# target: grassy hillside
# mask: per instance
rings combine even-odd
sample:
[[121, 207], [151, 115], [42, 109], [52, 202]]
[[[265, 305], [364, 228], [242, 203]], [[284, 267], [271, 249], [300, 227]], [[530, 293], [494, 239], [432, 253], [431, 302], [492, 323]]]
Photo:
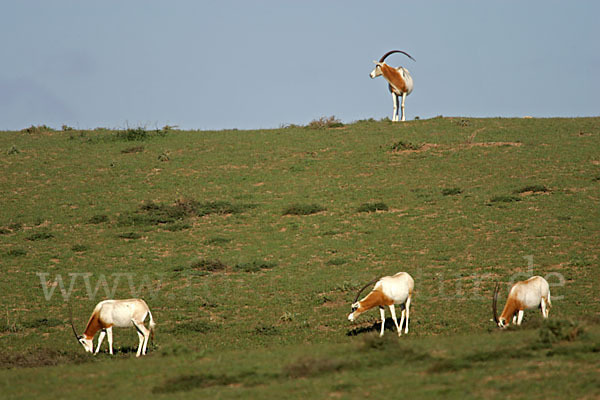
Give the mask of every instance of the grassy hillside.
[[[55, 132], [44, 128], [0, 133], [0, 291], [0, 391], [18, 397], [32, 393], [80, 397], [93, 385], [95, 397], [115, 392], [186, 397], [266, 397], [284, 389], [291, 397], [380, 396], [391, 392], [418, 393], [420, 397], [461, 396], [469, 389], [474, 397], [527, 393], [539, 398], [557, 393], [592, 397], [600, 394], [597, 382], [600, 309], [598, 301], [600, 217], [600, 118], [570, 119], [484, 119], [440, 118], [396, 124], [385, 121], [362, 121], [332, 128], [289, 127], [275, 130], [199, 132], [136, 129]], [[156, 342], [146, 359], [132, 360], [137, 340], [134, 330], [115, 330], [116, 356], [88, 357], [74, 340], [68, 321], [70, 299], [77, 328], [82, 331], [95, 303], [107, 297], [126, 298], [145, 297], [158, 323]], [[378, 311], [371, 311], [352, 325], [346, 318], [357, 289], [372, 278], [400, 271], [410, 272], [416, 283], [409, 334], [399, 339], [389, 329], [384, 340], [376, 339]], [[539, 311], [527, 311], [523, 328], [499, 333], [490, 321], [491, 288], [500, 280], [505, 296], [509, 283], [535, 274], [548, 277], [552, 294], [551, 324], [542, 324]]]

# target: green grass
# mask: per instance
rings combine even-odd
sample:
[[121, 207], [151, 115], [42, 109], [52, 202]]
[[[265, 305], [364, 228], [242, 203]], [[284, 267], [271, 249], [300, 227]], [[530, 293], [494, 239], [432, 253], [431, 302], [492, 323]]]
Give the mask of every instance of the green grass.
[[[192, 398], [269, 398], [284, 392], [287, 398], [360, 398], [409, 393], [416, 398], [499, 397], [594, 397], [600, 394], [597, 378], [600, 308], [597, 300], [600, 217], [600, 118], [562, 119], [467, 119], [438, 118], [400, 123], [369, 120], [319, 129], [293, 126], [273, 130], [229, 131], [124, 130], [54, 131], [44, 126], [0, 134], [0, 263], [2, 270], [0, 310], [0, 390], [4, 397], [104, 397], [121, 393]], [[115, 298], [144, 297], [159, 325], [148, 357], [135, 360], [136, 332], [115, 328], [116, 355], [87, 356], [71, 335], [68, 306], [60, 293], [72, 284], [71, 300], [76, 327], [82, 330], [95, 304], [113, 292]], [[376, 338], [378, 311], [370, 311], [352, 325], [346, 318], [357, 289], [375, 277], [400, 271], [410, 272], [416, 284], [409, 334], [398, 339], [388, 318], [384, 340]], [[499, 332], [490, 321], [491, 293], [496, 281], [503, 283], [504, 298], [509, 280], [549, 274], [553, 299], [549, 324], [542, 324], [539, 311], [526, 311], [523, 328]]]

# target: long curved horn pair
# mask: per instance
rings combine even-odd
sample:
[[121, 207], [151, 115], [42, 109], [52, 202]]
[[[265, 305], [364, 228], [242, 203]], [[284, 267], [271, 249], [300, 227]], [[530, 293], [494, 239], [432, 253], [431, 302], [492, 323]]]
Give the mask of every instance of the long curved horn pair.
[[360, 295], [364, 290], [365, 289], [372, 284], [378, 281], [381, 278], [376, 278], [365, 285], [359, 290], [357, 294], [355, 300], [354, 298], [353, 304], [357, 302], [360, 296]]
[[70, 303], [68, 303], [69, 307], [69, 320], [75, 337], [79, 342], [79, 336], [77, 333], [73, 323], [72, 312], [72, 308]]
[[407, 56], [414, 61], [416, 61], [414, 58], [407, 53], [403, 51], [399, 50], [391, 50], [384, 54], [379, 61], [379, 62], [383, 62], [388, 56], [394, 53], [401, 53]]
[[494, 291], [492, 306], [494, 322], [498, 325], [499, 321], [497, 313], [497, 304], [499, 289], [499, 283], [496, 283], [496, 285]]

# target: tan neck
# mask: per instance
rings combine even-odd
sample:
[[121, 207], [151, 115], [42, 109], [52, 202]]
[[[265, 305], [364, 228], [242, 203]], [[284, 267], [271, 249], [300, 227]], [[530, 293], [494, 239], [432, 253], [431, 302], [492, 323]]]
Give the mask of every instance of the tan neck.
[[90, 319], [83, 334], [86, 338], [87, 339], [92, 339], [98, 331], [105, 328], [102, 324], [97, 314], [95, 312], [90, 318]]
[[379, 306], [389, 305], [393, 304], [393, 301], [382, 293], [382, 292], [378, 290], [374, 290], [362, 300], [359, 303], [359, 307], [357, 311], [362, 313], [374, 307]]
[[522, 309], [521, 304], [520, 302], [514, 299], [509, 297], [509, 298], [506, 303], [500, 318], [502, 318], [506, 321], [509, 321], [513, 316], [516, 312]]

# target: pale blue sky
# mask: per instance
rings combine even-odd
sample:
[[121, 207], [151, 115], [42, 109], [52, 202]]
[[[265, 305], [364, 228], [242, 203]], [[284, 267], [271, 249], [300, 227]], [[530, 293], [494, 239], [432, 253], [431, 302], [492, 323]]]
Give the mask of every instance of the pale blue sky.
[[387, 58], [391, 65], [403, 65], [412, 72], [416, 89], [406, 100], [407, 119], [438, 116], [505, 117], [600, 116], [600, 1], [505, 0], [440, 1], [252, 1], [128, 0], [110, 1], [4, 1], [0, 9], [0, 131], [44, 124], [60, 129], [63, 124], [78, 128], [142, 126], [149, 128], [176, 125], [183, 129], [268, 128], [288, 124], [305, 124], [318, 117], [334, 115], [346, 122], [369, 118], [392, 117], [392, 99], [382, 78], [369, 79], [374, 60], [390, 49], [401, 49], [413, 55], [415, 62], [398, 53]]

